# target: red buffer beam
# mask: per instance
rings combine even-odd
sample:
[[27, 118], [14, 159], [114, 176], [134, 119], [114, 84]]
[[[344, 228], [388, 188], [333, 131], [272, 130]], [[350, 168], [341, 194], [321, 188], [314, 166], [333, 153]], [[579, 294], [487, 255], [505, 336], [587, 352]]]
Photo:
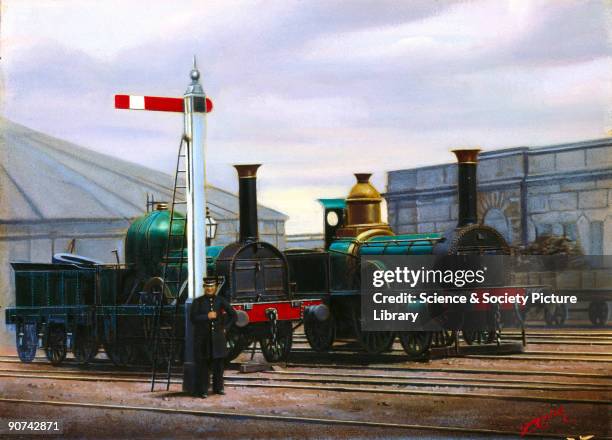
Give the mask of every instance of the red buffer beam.
[[[115, 95], [115, 109], [122, 109], [156, 111], [173, 112], [184, 112], [184, 98], [162, 97], [135, 95]], [[201, 98], [195, 98], [195, 111], [200, 112], [204, 111], [207, 113], [211, 112], [213, 108], [213, 102], [206, 96], [205, 101], [206, 104], [204, 108], [204, 100]]]

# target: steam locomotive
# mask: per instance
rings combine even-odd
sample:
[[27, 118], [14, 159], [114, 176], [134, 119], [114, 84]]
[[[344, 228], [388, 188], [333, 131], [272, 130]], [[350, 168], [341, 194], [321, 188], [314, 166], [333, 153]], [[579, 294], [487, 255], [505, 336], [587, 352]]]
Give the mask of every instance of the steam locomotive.
[[[101, 345], [115, 365], [156, 363], [156, 359], [180, 360], [185, 326], [184, 304], [187, 298], [187, 252], [185, 244], [186, 216], [159, 203], [153, 211], [135, 220], [127, 232], [125, 244], [125, 264], [108, 265], [83, 257], [67, 254], [55, 255], [52, 264], [28, 263], [11, 263], [15, 273], [16, 306], [6, 309], [6, 323], [16, 325], [16, 346], [20, 360], [30, 362], [40, 346], [52, 364], [59, 364], [65, 359], [67, 352], [72, 351], [77, 362], [85, 364], [95, 357]], [[207, 272], [223, 280], [219, 293], [227, 298], [238, 313], [238, 323], [228, 336], [229, 359], [233, 359], [254, 340], [258, 341], [266, 359], [272, 362], [286, 359], [291, 349], [293, 330], [307, 312], [322, 319], [327, 317], [327, 307], [320, 298], [294, 298], [290, 283], [288, 263], [285, 254], [271, 244], [258, 239], [256, 183], [256, 172], [259, 165], [238, 165], [237, 170], [239, 175], [240, 239], [226, 246], [207, 246]]]
[[491, 307], [480, 305], [470, 309], [451, 310], [456, 317], [439, 331], [409, 331], [396, 333], [388, 331], [365, 331], [362, 327], [360, 300], [360, 270], [362, 258], [371, 256], [400, 255], [510, 255], [511, 249], [501, 234], [493, 228], [477, 222], [477, 159], [480, 150], [454, 150], [458, 163], [458, 193], [459, 209], [457, 226], [449, 231], [437, 233], [395, 235], [388, 224], [381, 220], [381, 195], [369, 182], [370, 174], [356, 174], [356, 182], [346, 199], [320, 199], [324, 213], [325, 249], [294, 249], [286, 251], [292, 281], [297, 286], [296, 297], [320, 297], [331, 309], [330, 319], [319, 321], [314, 314], [307, 313], [304, 324], [307, 340], [313, 349], [320, 352], [329, 350], [338, 334], [344, 337], [354, 336], [366, 352], [375, 354], [390, 350], [397, 336], [407, 354], [416, 357], [423, 355], [432, 346], [447, 346], [453, 343], [460, 325], [466, 343], [491, 343], [497, 338], [503, 324], [519, 324], [521, 316], [513, 306]]
[[[238, 324], [228, 335], [229, 359], [235, 358], [254, 341], [258, 341], [266, 359], [272, 362], [286, 359], [291, 350], [294, 328], [303, 323], [308, 342], [315, 351], [329, 351], [337, 335], [353, 334], [368, 353], [380, 353], [389, 349], [398, 335], [405, 352], [414, 356], [422, 355], [433, 345], [448, 345], [453, 342], [457, 327], [448, 327], [439, 332], [375, 332], [362, 330], [360, 311], [360, 261], [363, 256], [399, 255], [510, 254], [510, 248], [502, 236], [493, 228], [477, 223], [476, 204], [476, 169], [478, 150], [457, 150], [458, 168], [459, 221], [457, 227], [445, 233], [395, 235], [381, 217], [381, 195], [369, 182], [370, 174], [356, 174], [357, 181], [346, 199], [320, 199], [324, 209], [325, 249], [290, 249], [283, 252], [272, 245], [258, 239], [256, 181], [257, 165], [236, 165], [239, 178], [240, 238], [228, 246], [207, 246], [207, 270], [224, 280], [220, 293], [228, 298], [239, 315]], [[16, 306], [6, 309], [6, 323], [16, 325], [16, 346], [21, 361], [32, 361], [39, 346], [53, 364], [60, 364], [71, 350], [79, 363], [86, 363], [95, 357], [101, 345], [114, 364], [154, 363], [161, 351], [164, 359], [181, 359], [185, 325], [184, 304], [187, 297], [185, 231], [186, 220], [183, 215], [161, 204], [152, 211], [134, 221], [127, 232], [125, 247], [125, 264], [108, 265], [75, 255], [57, 255], [52, 264], [12, 263], [15, 276]], [[489, 308], [461, 312], [470, 317], [461, 322], [470, 323], [461, 329], [466, 342], [493, 342], [505, 318], [516, 319], [516, 310]]]

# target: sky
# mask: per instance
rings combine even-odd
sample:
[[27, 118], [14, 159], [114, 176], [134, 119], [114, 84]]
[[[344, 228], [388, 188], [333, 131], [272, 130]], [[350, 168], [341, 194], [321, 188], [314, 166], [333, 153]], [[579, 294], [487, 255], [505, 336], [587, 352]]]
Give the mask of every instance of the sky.
[[453, 162], [449, 149], [475, 145], [487, 150], [520, 146], [537, 146], [606, 137], [612, 128], [612, 3], [608, 1], [509, 0], [452, 2], [431, 0], [391, 1], [272, 0], [264, 1], [149, 1], [4, 0], [1, 7], [0, 34], [2, 100], [0, 112], [11, 120], [95, 150], [172, 173], [183, 122], [179, 114], [122, 111], [113, 109], [113, 95], [119, 93], [181, 97], [189, 83], [192, 55], [196, 54], [205, 90], [216, 106], [208, 117], [207, 170], [209, 183], [234, 191], [238, 188], [233, 163], [263, 163], [258, 180], [260, 202], [288, 214], [287, 233], [322, 232], [322, 213], [315, 199], [345, 196], [354, 182], [354, 172], [374, 172], [372, 181], [382, 193], [385, 189], [386, 171]]

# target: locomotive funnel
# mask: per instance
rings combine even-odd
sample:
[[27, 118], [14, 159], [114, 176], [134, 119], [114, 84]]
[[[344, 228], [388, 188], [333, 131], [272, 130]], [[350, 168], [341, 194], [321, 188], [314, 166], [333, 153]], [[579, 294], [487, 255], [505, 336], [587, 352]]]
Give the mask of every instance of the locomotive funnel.
[[481, 149], [457, 149], [451, 151], [456, 155], [458, 163], [458, 227], [464, 226], [477, 223], [477, 167], [478, 155]]
[[258, 240], [258, 223], [257, 206], [256, 179], [257, 169], [262, 165], [258, 164], [250, 165], [234, 165], [238, 173], [239, 179], [239, 207], [240, 211], [239, 218], [239, 242], [254, 241]]

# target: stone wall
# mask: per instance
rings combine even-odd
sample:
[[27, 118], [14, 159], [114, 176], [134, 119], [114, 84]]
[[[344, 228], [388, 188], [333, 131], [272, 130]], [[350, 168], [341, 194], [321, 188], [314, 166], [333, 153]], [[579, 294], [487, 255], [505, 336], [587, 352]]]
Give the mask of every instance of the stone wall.
[[[543, 234], [565, 235], [578, 241], [586, 254], [612, 254], [612, 138], [538, 148], [523, 147], [481, 153], [478, 171], [478, 212], [480, 221], [495, 227], [514, 245], [524, 244]], [[454, 163], [413, 169], [388, 172], [387, 199], [389, 222], [397, 233], [442, 231], [455, 227], [457, 220], [457, 199], [456, 192], [457, 168]]]

